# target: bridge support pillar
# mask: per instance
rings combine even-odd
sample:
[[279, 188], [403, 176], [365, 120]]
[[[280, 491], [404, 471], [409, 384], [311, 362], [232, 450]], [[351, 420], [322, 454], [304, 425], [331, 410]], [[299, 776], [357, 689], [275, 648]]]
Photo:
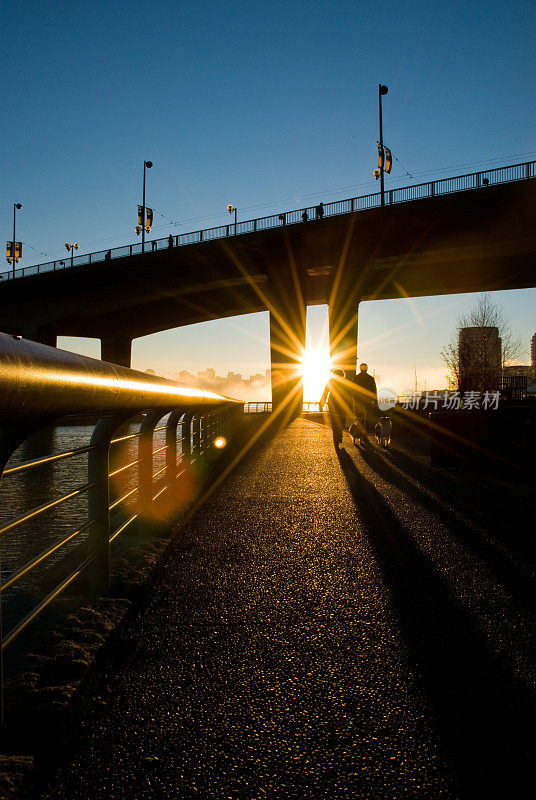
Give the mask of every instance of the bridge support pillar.
[[330, 354], [333, 366], [343, 369], [347, 379], [352, 380], [356, 376], [357, 358], [358, 318], [360, 300], [356, 295], [355, 290], [341, 282], [337, 291], [332, 291], [329, 306], [329, 328]]
[[101, 360], [130, 368], [131, 364], [131, 354], [132, 340], [126, 336], [111, 336], [107, 337], [101, 337]]
[[57, 345], [57, 331], [52, 325], [46, 324], [33, 329], [27, 329], [23, 328], [22, 333], [22, 337], [41, 344], [56, 347]]
[[306, 306], [296, 269], [291, 269], [285, 285], [280, 285], [270, 298], [270, 347], [272, 402], [273, 412], [277, 413], [283, 424], [301, 414], [303, 403], [303, 378], [300, 372], [301, 361], [305, 347], [306, 319]]

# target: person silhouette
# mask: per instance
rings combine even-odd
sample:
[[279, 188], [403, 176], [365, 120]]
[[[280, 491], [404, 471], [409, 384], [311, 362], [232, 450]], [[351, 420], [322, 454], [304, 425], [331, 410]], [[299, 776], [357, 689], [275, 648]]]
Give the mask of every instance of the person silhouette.
[[337, 450], [342, 444], [342, 440], [343, 430], [346, 424], [346, 417], [351, 415], [352, 406], [351, 389], [347, 384], [345, 373], [342, 369], [338, 368], [332, 370], [330, 378], [324, 389], [323, 393], [319, 402], [320, 411], [323, 411], [326, 401], [330, 413], [334, 445]]
[[357, 438], [364, 444], [369, 442], [368, 433], [374, 422], [375, 413], [377, 408], [377, 389], [375, 379], [368, 372], [368, 365], [364, 362], [360, 364], [360, 371], [354, 380], [355, 390], [353, 394], [353, 408], [358, 430]]
[[308, 213], [306, 209], [305, 209], [302, 214], [301, 217], [303, 222], [307, 222], [308, 220]]
[[319, 202], [321, 203], [316, 207], [315, 212], [316, 210], [316, 219], [322, 219], [324, 215], [324, 209], [323, 202]]

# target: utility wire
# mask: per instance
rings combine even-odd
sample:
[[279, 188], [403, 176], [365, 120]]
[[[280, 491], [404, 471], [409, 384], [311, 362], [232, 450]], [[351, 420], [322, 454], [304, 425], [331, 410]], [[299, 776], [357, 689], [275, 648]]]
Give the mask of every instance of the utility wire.
[[[338, 193], [370, 187], [370, 179], [365, 182], [328, 189], [320, 190], [302, 195], [296, 195], [269, 202], [254, 205], [242, 208], [243, 212], [257, 211], [268, 207], [277, 208], [286, 203], [294, 202], [298, 207], [301, 201], [327, 196]], [[416, 173], [412, 175], [401, 162], [398, 157], [394, 156], [395, 160], [405, 172], [403, 176], [393, 175], [390, 179], [401, 180], [408, 178], [413, 180], [433, 174], [437, 175], [456, 169], [479, 166], [507, 159], [514, 159], [532, 156], [536, 155], [536, 151], [500, 156], [489, 159], [462, 163], [433, 169]], [[221, 211], [210, 213], [202, 216], [187, 218], [179, 222], [172, 219], [158, 209], [153, 208], [153, 211], [169, 224], [160, 224], [152, 227], [155, 232], [166, 228], [170, 225], [176, 227], [190, 223], [202, 222], [222, 218], [226, 212]], [[119, 233], [97, 240], [81, 243], [81, 247], [91, 247], [126, 239], [129, 233]], [[63, 253], [62, 248], [47, 253], [26, 242], [23, 243], [39, 253], [48, 257]]]
[[33, 250], [45, 256], [50, 256], [51, 254], [47, 252], [42, 251], [41, 249], [34, 246], [27, 241], [23, 240], [23, 244]]

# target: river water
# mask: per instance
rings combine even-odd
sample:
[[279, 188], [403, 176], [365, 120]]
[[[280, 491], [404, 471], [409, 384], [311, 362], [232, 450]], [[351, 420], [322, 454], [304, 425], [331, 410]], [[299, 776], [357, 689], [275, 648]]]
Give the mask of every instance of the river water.
[[[0, 486], [0, 526], [2, 527], [27, 512], [77, 489], [87, 483], [88, 454], [84, 453], [22, 472], [5, 476]], [[85, 492], [3, 534], [0, 544], [2, 584], [23, 566], [82, 526], [88, 520], [88, 498]], [[86, 556], [88, 531], [84, 531], [36, 567], [2, 595], [3, 628], [5, 633], [64, 577], [68, 575]], [[32, 436], [12, 455], [8, 468], [29, 460], [88, 446], [94, 427], [84, 425], [66, 425], [47, 428]], [[138, 438], [112, 446], [110, 454], [110, 470], [137, 459]], [[110, 481], [110, 502], [123, 495], [137, 484], [137, 468], [137, 464]], [[112, 514], [112, 531], [136, 511], [137, 492]], [[154, 449], [162, 448], [165, 443], [165, 431], [159, 431], [154, 436]], [[154, 455], [154, 473], [165, 464], [165, 451]], [[122, 436], [137, 432], [140, 425], [135, 423], [123, 427], [117, 435]], [[180, 442], [177, 447], [180, 454]]]

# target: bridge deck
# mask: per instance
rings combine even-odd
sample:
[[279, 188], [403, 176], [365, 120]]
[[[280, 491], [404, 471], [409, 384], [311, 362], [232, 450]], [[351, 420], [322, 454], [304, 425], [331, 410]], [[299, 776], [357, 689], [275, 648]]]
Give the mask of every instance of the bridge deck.
[[473, 477], [431, 473], [424, 450], [397, 441], [391, 453], [355, 450], [348, 438], [338, 459], [328, 429], [318, 422], [299, 420], [249, 457], [191, 521], [148, 610], [139, 619], [133, 632], [132, 651], [117, 675], [110, 678], [109, 693], [87, 722], [78, 749], [61, 772], [51, 798], [195, 797], [218, 798], [472, 798], [519, 797], [532, 769], [530, 732], [534, 708], [534, 541], [523, 523], [523, 514], [534, 505], [534, 491], [510, 486], [507, 500], [498, 486]]

